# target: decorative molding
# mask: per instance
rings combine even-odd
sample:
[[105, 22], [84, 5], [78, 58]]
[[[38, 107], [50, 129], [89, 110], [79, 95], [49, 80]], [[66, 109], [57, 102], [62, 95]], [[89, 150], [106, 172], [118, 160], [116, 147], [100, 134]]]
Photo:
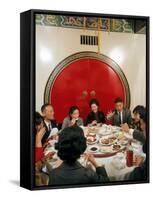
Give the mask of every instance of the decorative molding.
[[118, 19], [102, 18], [90, 17], [86, 17], [86, 20], [84, 20], [84, 17], [72, 16], [55, 15], [41, 14], [36, 14], [36, 19], [35, 17], [36, 23], [37, 25], [48, 26], [53, 26], [58, 27], [69, 28], [93, 30], [98, 30], [98, 24], [100, 21], [100, 25], [99, 29], [102, 31], [111, 32], [117, 32], [134, 33], [134, 20], [130, 19]]

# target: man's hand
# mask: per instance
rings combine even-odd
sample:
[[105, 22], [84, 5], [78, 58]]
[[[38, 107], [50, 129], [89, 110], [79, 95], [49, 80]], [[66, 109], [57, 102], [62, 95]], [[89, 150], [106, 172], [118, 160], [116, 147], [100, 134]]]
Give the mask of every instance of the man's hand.
[[116, 113], [111, 111], [107, 113], [106, 118], [108, 120], [112, 119], [112, 118], [114, 115]]

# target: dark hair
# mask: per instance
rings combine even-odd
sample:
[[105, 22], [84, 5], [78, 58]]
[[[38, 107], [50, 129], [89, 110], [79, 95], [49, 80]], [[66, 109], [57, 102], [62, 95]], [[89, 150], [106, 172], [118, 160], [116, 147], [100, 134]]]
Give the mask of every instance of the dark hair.
[[141, 112], [140, 116], [140, 120], [141, 118], [145, 124], [146, 122], [146, 108], [143, 108], [145, 109]]
[[35, 112], [35, 126], [40, 125], [43, 121], [43, 119], [39, 112]]
[[142, 113], [142, 116], [145, 111], [145, 107], [141, 105], [137, 105], [133, 110], [133, 113], [137, 113], [140, 114], [140, 117]]
[[90, 108], [92, 104], [97, 104], [95, 105], [99, 106], [99, 103], [97, 99], [91, 99], [89, 103]]
[[115, 105], [117, 103], [121, 103], [122, 102], [123, 104], [123, 100], [119, 97], [117, 97], [114, 101]]
[[63, 130], [59, 136], [58, 143], [55, 144], [55, 149], [59, 150], [58, 151], [58, 156], [59, 156], [61, 160], [65, 161], [70, 164], [73, 164], [80, 156], [85, 150], [87, 146], [86, 143], [86, 139], [84, 136], [83, 130], [79, 127], [75, 125], [74, 126], [68, 127], [64, 129]]
[[79, 110], [80, 109], [76, 106], [71, 106], [69, 110], [69, 116], [71, 120], [71, 116], [75, 110]]
[[35, 112], [35, 135], [37, 133], [36, 126], [40, 125], [43, 121], [44, 123], [43, 118], [40, 114], [39, 112]]
[[41, 112], [45, 112], [43, 111], [45, 110], [47, 106], [51, 106], [51, 104], [47, 103], [43, 105], [42, 104], [41, 111]]

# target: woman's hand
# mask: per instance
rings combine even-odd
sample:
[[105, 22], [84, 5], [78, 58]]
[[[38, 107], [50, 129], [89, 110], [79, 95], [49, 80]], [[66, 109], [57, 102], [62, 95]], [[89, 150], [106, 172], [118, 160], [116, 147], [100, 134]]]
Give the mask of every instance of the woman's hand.
[[41, 141], [44, 135], [46, 130], [44, 126], [43, 128], [42, 128], [37, 132], [36, 137], [36, 147], [42, 147], [42, 145]]
[[89, 125], [88, 123], [88, 127], [90, 127], [96, 125], [97, 125], [97, 121], [96, 120], [92, 121]]
[[93, 121], [92, 121], [91, 125], [97, 125], [97, 121], [95, 120]]

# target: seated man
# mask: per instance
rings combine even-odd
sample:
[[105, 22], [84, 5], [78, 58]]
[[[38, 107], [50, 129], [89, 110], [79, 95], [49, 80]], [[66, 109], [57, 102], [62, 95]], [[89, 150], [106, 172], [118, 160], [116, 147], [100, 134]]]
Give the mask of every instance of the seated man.
[[55, 148], [57, 149], [58, 153], [57, 153], [59, 158], [63, 161], [61, 165], [58, 167], [52, 170], [51, 171], [49, 175], [49, 185], [53, 185], [80, 184], [101, 183], [108, 182], [109, 180], [105, 169], [104, 166], [98, 166], [98, 165], [95, 160], [93, 155], [88, 155], [86, 159], [96, 168], [96, 171], [94, 171], [90, 168], [83, 167], [77, 160], [81, 157], [79, 156], [84, 153], [86, 149], [86, 138], [84, 137], [83, 130], [79, 127], [75, 125], [66, 128], [60, 133], [58, 143], [55, 144]]
[[112, 120], [112, 125], [117, 126], [121, 126], [121, 124], [128, 123], [126, 124], [131, 125], [132, 121], [131, 113], [130, 110], [124, 108], [123, 100], [122, 99], [118, 97], [119, 98], [116, 98], [114, 102], [115, 106], [115, 109], [107, 114], [107, 120]]
[[51, 135], [52, 134], [53, 136], [53, 132], [57, 132], [56, 133], [58, 132], [56, 120], [54, 118], [54, 111], [53, 107], [49, 104], [44, 104], [41, 108], [42, 115], [44, 120], [44, 125], [46, 129], [46, 133], [44, 135], [42, 139], [42, 141], [43, 145]]

